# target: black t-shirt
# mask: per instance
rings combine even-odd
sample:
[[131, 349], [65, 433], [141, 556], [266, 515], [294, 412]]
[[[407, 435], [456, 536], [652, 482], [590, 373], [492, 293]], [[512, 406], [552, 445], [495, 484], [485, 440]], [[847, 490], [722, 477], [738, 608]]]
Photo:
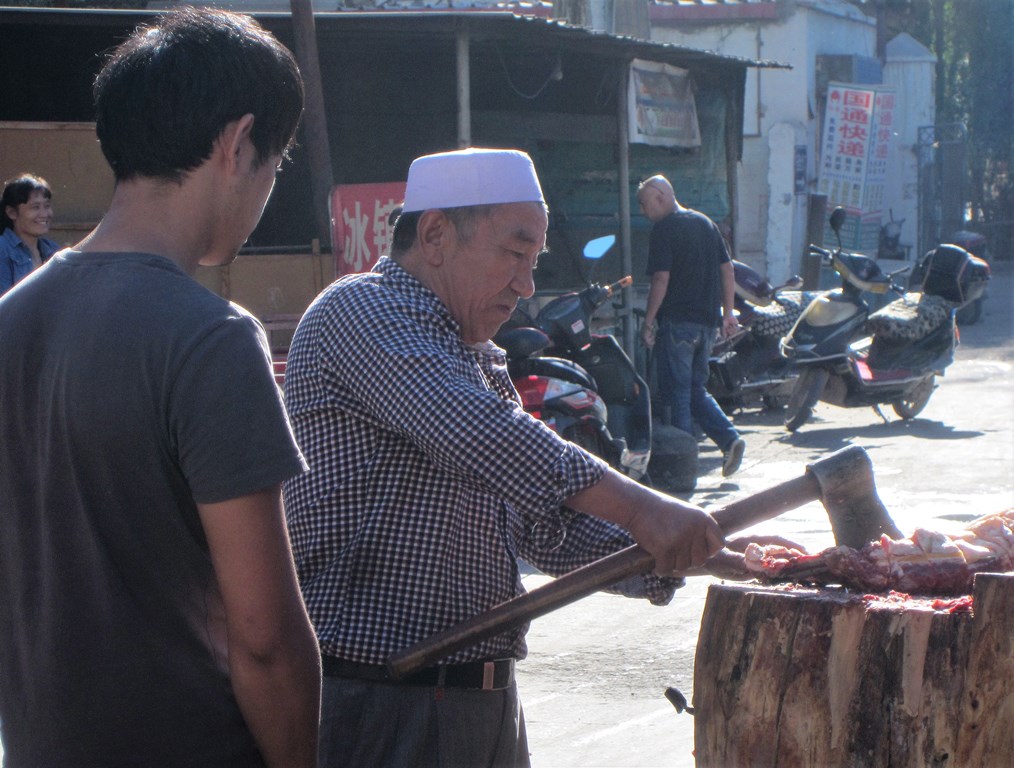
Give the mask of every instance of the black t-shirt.
[[254, 317], [210, 292], [165, 258], [144, 254], [91, 254], [63, 251], [0, 299], [0, 435], [0, 725], [9, 766], [255, 766], [263, 763], [230, 684], [223, 604], [196, 506], [236, 498], [279, 483], [304, 469], [270, 371], [266, 340]]
[[716, 225], [706, 215], [691, 209], [679, 208], [654, 224], [650, 234], [648, 262], [646, 273], [650, 276], [657, 272], [670, 272], [667, 292], [658, 312], [658, 320], [693, 322], [716, 328], [721, 324], [722, 304], [721, 264], [730, 261], [724, 240]]

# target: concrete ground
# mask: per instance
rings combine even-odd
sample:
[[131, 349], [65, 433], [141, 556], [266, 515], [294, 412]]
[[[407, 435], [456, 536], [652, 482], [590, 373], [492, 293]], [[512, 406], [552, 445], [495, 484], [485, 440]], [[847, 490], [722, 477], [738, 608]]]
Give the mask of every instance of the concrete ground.
[[[982, 320], [961, 330], [962, 346], [922, 414], [906, 423], [885, 408], [886, 424], [869, 408], [843, 409], [819, 403], [812, 420], [793, 435], [784, 430], [780, 416], [757, 411], [740, 412], [733, 417], [748, 445], [742, 469], [732, 478], [721, 478], [719, 453], [708, 443], [701, 443], [701, 475], [695, 492], [684, 497], [704, 507], [719, 506], [799, 475], [806, 463], [851, 443], [862, 445], [871, 455], [880, 496], [903, 532], [910, 533], [917, 525], [945, 530], [975, 516], [1014, 506], [1014, 322], [1011, 309], [1014, 263], [996, 264]], [[519, 665], [519, 677], [534, 768], [615, 768], [660, 766], [690, 768], [693, 764], [693, 717], [678, 713], [662, 694], [667, 686], [675, 686], [692, 701], [695, 644], [710, 577], [693, 578], [668, 607], [658, 608], [643, 602], [599, 593], [534, 621], [529, 634], [530, 657]], [[756, 527], [759, 532], [787, 535], [817, 551], [833, 543], [827, 515], [817, 502]], [[533, 573], [525, 578], [529, 590], [548, 580]]]

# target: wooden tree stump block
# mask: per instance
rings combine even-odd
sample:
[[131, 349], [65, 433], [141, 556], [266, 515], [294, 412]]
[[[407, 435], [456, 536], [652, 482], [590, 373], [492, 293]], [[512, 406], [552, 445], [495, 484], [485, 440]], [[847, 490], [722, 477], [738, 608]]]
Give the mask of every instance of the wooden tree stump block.
[[702, 768], [774, 767], [865, 768], [876, 766], [923, 768], [1009, 768], [1014, 765], [1014, 574], [980, 574], [975, 577], [973, 613], [934, 610], [926, 599], [901, 602], [869, 600], [843, 590], [715, 584], [709, 590], [697, 646], [694, 682], [696, 762]]

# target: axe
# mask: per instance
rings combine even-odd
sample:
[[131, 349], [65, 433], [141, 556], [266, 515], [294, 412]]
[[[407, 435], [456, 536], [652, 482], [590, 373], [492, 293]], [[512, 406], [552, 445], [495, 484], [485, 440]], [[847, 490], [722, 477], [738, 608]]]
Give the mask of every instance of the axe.
[[[877, 494], [870, 460], [865, 450], [858, 446], [850, 446], [807, 465], [804, 475], [710, 511], [726, 536], [819, 499], [828, 513], [836, 543], [857, 549], [884, 534], [900, 539], [900, 533]], [[550, 612], [635, 575], [652, 571], [654, 558], [639, 546], [634, 545], [563, 575], [552, 582], [505, 602], [392, 655], [387, 662], [391, 678], [397, 680], [427, 667], [459, 650]]]

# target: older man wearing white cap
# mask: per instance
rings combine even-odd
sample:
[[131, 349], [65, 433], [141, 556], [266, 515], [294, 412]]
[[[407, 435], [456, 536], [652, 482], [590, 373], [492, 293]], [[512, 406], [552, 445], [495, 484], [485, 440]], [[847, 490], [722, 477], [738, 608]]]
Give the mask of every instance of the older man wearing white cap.
[[343, 278], [325, 290], [306, 312], [294, 336], [286, 377], [286, 402], [298, 441], [312, 470], [286, 484], [285, 506], [303, 594], [320, 642], [325, 674], [321, 742], [321, 766], [525, 766], [529, 761], [523, 718], [514, 681], [514, 661], [525, 657], [524, 627], [485, 640], [398, 684], [388, 678], [384, 664], [392, 653], [522, 593], [518, 557], [553, 575], [567, 572], [637, 541], [654, 555], [658, 572], [625, 582], [617, 591], [664, 605], [681, 581], [669, 575], [699, 564], [721, 547], [721, 533], [712, 519], [697, 508], [634, 483], [524, 413], [508, 376], [503, 353], [490, 340], [521, 298], [534, 294], [533, 271], [545, 247], [548, 217], [538, 178], [528, 154], [511, 150], [469, 149], [419, 157], [410, 168], [403, 212], [396, 224], [392, 252], [369, 273]]

